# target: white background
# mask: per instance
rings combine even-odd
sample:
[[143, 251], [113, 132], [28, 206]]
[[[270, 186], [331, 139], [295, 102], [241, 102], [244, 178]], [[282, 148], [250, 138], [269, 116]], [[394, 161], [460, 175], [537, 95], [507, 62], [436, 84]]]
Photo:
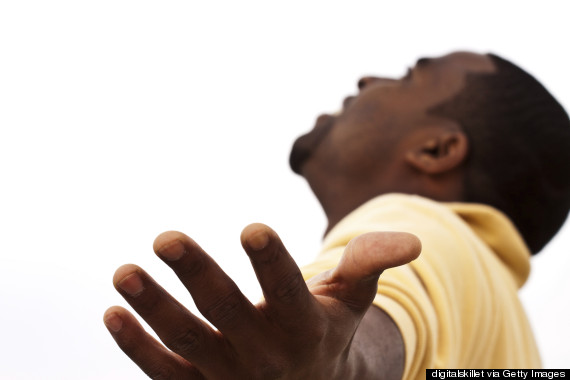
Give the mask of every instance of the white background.
[[[257, 220], [275, 228], [300, 264], [308, 263], [318, 250], [325, 223], [323, 214], [304, 181], [290, 172], [287, 162], [291, 142], [311, 127], [317, 114], [337, 110], [344, 97], [355, 92], [357, 79], [363, 74], [400, 75], [420, 56], [436, 56], [460, 49], [501, 54], [536, 75], [569, 110], [570, 106], [568, 6], [562, 1], [535, 3], [520, 1], [437, 2], [292, 1], [280, 3], [265, 1], [53, 1], [5, 0], [0, 4], [0, 379], [137, 379], [146, 377], [121, 353], [101, 322], [104, 309], [114, 304], [127, 305], [114, 290], [111, 281], [116, 266], [132, 261], [142, 266], [175, 295], [188, 304], [192, 302], [168, 268], [157, 259], [151, 249], [154, 236], [167, 229], [181, 230], [193, 237], [223, 265], [253, 301], [261, 295], [238, 240], [242, 227]], [[533, 275], [521, 293], [547, 367], [570, 367], [569, 291], [570, 228], [567, 224], [561, 234], [534, 261]]]

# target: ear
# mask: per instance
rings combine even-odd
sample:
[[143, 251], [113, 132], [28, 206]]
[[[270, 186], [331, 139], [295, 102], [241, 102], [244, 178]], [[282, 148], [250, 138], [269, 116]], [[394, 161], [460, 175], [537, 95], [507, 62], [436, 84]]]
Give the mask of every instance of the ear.
[[413, 146], [406, 154], [406, 162], [421, 172], [432, 175], [444, 173], [458, 167], [465, 161], [468, 151], [468, 140], [466, 135], [460, 131], [452, 131], [446, 130], [436, 134], [432, 134], [419, 141], [417, 145]]

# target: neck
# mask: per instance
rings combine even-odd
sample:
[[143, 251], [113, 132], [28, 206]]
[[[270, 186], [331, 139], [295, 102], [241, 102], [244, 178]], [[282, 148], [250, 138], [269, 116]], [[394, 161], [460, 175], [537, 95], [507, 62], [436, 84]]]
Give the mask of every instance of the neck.
[[340, 222], [348, 213], [347, 213], [343, 215], [333, 216], [331, 216], [327, 215], [328, 224], [324, 234], [328, 234], [328, 232]]
[[[358, 197], [334, 199], [327, 202], [320, 199], [319, 200], [327, 218], [328, 224], [325, 231], [325, 235], [333, 228], [344, 218], [353, 211], [365, 203], [381, 195], [391, 193], [399, 193], [419, 195], [440, 202], [459, 202], [464, 201], [464, 197], [457, 195], [454, 191], [453, 194], [442, 194], [438, 192], [415, 191], [395, 190], [393, 191], [380, 192], [373, 194], [368, 194]], [[457, 194], [461, 191], [457, 188]], [[454, 187], [450, 186], [447, 189]]]
[[325, 231], [325, 235], [345, 217], [363, 204], [379, 195], [378, 194], [359, 197], [340, 197], [336, 199], [329, 199], [326, 201], [319, 199], [319, 200], [327, 218], [328, 224]]

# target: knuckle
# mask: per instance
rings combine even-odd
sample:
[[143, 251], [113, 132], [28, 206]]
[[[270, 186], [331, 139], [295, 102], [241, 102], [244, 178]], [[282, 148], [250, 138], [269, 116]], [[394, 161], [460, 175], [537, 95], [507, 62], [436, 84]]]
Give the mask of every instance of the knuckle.
[[304, 280], [300, 272], [296, 272], [285, 277], [279, 284], [275, 291], [276, 298], [283, 302], [289, 302], [293, 300], [298, 296], [302, 289], [302, 285], [304, 284]]
[[137, 300], [136, 305], [137, 312], [147, 314], [145, 315], [150, 315], [160, 309], [158, 306], [161, 301], [161, 296], [157, 293], [155, 289], [150, 289], [144, 292]]
[[184, 278], [193, 278], [201, 275], [204, 271], [206, 267], [206, 262], [205, 258], [201, 255], [193, 257], [185, 262], [183, 266], [175, 269], [179, 277]]
[[208, 307], [204, 309], [203, 313], [206, 318], [216, 326], [222, 325], [226, 326], [238, 320], [242, 307], [242, 301], [238, 291], [233, 291], [220, 299]]
[[195, 353], [201, 349], [203, 345], [203, 340], [201, 336], [194, 330], [189, 329], [181, 332], [174, 336], [168, 339], [165, 343], [171, 350], [183, 356]]

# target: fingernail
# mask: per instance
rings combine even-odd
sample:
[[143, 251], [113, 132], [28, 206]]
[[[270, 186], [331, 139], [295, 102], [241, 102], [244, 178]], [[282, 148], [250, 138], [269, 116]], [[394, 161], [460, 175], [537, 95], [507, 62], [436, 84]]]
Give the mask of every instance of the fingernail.
[[248, 246], [255, 251], [257, 251], [261, 250], [267, 246], [269, 242], [269, 237], [266, 231], [260, 231], [251, 236], [247, 239]]
[[185, 252], [185, 248], [179, 240], [176, 240], [172, 242], [165, 245], [158, 250], [159, 255], [168, 260], [173, 261], [177, 260], [181, 258]]
[[104, 322], [107, 328], [114, 332], [118, 332], [122, 329], [123, 323], [122, 319], [117, 315], [115, 314], [111, 314], [104, 319]]
[[140, 277], [137, 273], [132, 273], [121, 280], [118, 284], [119, 288], [120, 288], [124, 291], [131, 296], [136, 296], [140, 294], [144, 289], [142, 281]]

